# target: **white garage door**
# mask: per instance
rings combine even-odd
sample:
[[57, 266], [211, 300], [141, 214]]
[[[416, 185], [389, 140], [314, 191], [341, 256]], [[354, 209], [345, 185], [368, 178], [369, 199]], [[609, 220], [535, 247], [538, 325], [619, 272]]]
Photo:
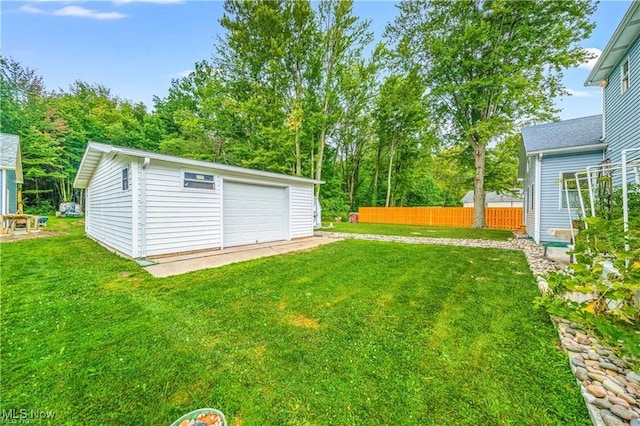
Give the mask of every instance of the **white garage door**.
[[223, 243], [225, 247], [242, 245], [281, 240], [286, 239], [286, 224], [287, 216], [286, 211], [287, 205], [285, 188], [279, 187], [265, 186], [231, 182], [224, 182], [223, 191]]

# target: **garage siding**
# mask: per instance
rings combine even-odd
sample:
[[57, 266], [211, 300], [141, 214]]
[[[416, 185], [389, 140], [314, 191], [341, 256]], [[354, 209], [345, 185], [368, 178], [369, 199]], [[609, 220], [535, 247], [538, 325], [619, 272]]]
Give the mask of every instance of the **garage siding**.
[[296, 238], [313, 236], [313, 217], [314, 207], [313, 203], [314, 197], [312, 184], [294, 184], [290, 186], [290, 202], [291, 238]]
[[[146, 256], [215, 248], [220, 248], [220, 209], [221, 203], [220, 194], [221, 178], [210, 170], [196, 170], [189, 168], [181, 169], [168, 163], [156, 162], [152, 161], [145, 171], [146, 223], [144, 234], [146, 238]], [[184, 171], [215, 175], [215, 190], [183, 188], [181, 175]]]
[[89, 236], [129, 256], [133, 256], [132, 249], [132, 186], [130, 181], [128, 190], [122, 190], [122, 170], [130, 166], [130, 159], [126, 157], [117, 157], [112, 160], [103, 157], [99, 163], [88, 187], [86, 213], [86, 231]]

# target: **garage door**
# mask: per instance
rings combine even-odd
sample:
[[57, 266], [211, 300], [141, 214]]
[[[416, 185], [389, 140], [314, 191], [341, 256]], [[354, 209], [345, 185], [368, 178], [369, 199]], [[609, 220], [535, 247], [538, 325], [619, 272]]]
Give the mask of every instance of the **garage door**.
[[286, 239], [286, 228], [287, 212], [286, 192], [285, 188], [279, 187], [265, 186], [231, 182], [224, 182], [223, 191], [223, 243], [225, 247], [242, 245], [281, 240]]

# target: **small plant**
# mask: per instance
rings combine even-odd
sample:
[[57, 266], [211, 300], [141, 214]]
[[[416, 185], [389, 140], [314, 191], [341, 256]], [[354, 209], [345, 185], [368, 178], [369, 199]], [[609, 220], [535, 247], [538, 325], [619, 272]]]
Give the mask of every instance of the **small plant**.
[[[614, 202], [611, 211], [603, 218], [597, 217], [583, 219], [573, 253], [577, 261], [565, 271], [551, 273], [547, 278], [550, 292], [536, 299], [536, 304], [544, 307], [551, 313], [583, 324], [621, 355], [627, 355], [640, 360], [640, 209], [630, 209], [629, 228], [628, 236], [624, 234], [618, 193], [613, 195]], [[629, 202], [630, 207], [640, 203], [640, 194], [632, 191]], [[629, 244], [629, 250], [625, 246], [625, 242]]]

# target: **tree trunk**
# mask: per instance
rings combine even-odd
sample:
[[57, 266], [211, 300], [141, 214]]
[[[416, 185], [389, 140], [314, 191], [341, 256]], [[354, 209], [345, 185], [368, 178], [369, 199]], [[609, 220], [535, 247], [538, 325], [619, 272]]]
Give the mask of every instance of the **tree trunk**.
[[[302, 176], [302, 162], [300, 140], [300, 135], [299, 137], [301, 123], [296, 127], [295, 136], [295, 149], [296, 165], [295, 176]], [[296, 98], [295, 103], [296, 107], [302, 108], [303, 87], [302, 86], [302, 71], [300, 66], [299, 61], [296, 61]]]
[[472, 227], [475, 228], [486, 228], [485, 207], [485, 192], [484, 188], [485, 172], [485, 161], [486, 147], [479, 143], [473, 143], [475, 164], [474, 191], [474, 219]]
[[389, 207], [390, 205], [391, 191], [391, 179], [392, 173], [393, 159], [395, 152], [395, 144], [392, 143], [389, 154], [389, 163], [387, 181], [387, 191], [385, 207]]
[[[326, 131], [328, 119], [329, 103], [329, 97], [326, 93], [324, 102], [323, 115], [322, 125], [319, 138], [318, 144], [318, 148], [316, 161], [315, 178], [317, 180], [321, 180], [322, 174], [322, 166], [324, 151], [326, 135]], [[318, 198], [320, 190], [320, 185], [315, 185], [315, 196]]]
[[296, 160], [295, 169], [295, 176], [302, 176], [301, 155], [300, 139], [299, 134], [299, 129], [296, 129], [295, 134], [295, 156]]
[[380, 145], [379, 142], [376, 148], [376, 153], [375, 170], [373, 182], [373, 186], [371, 206], [376, 208], [377, 204], [377, 199], [378, 183], [380, 164], [380, 158], [381, 154]]
[[24, 209], [22, 197], [22, 188], [23, 184], [18, 182], [17, 187], [17, 213], [20, 214], [24, 214]]

